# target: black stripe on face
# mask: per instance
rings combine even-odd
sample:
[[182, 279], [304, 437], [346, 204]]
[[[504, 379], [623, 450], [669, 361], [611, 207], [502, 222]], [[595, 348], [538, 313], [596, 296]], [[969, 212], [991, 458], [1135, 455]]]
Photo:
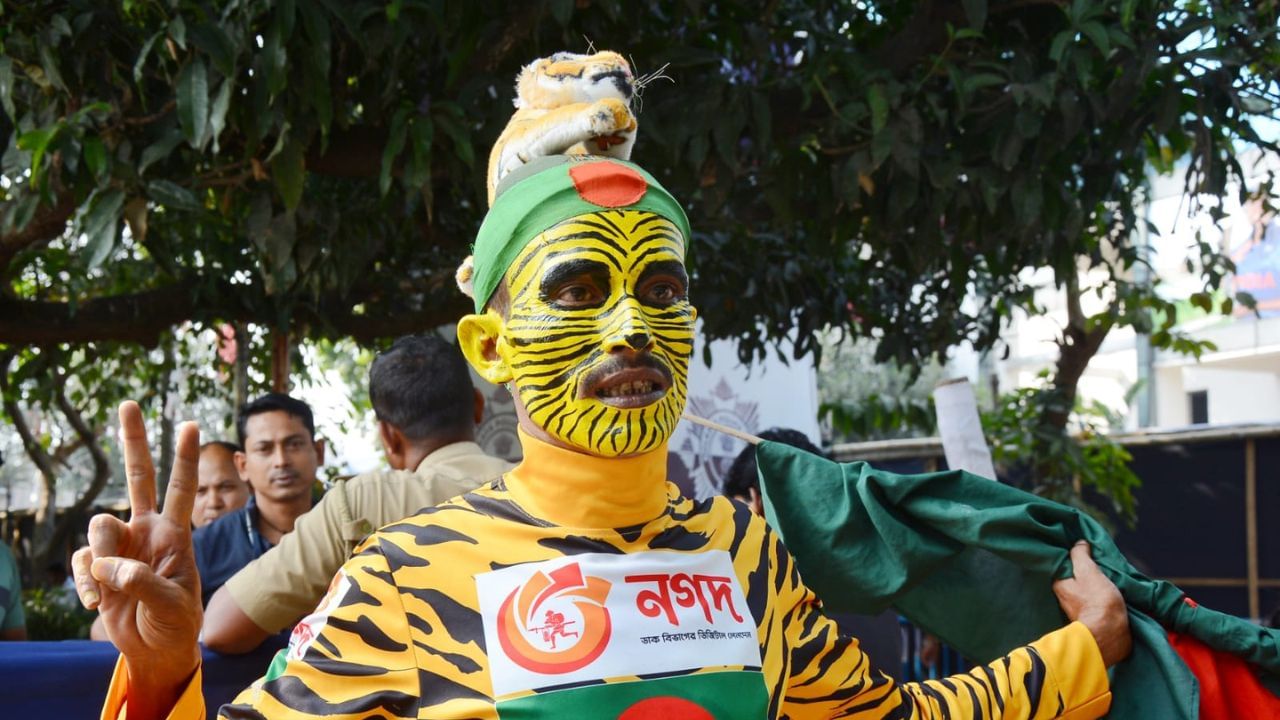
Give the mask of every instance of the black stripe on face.
[[[578, 258], [555, 265], [543, 275], [539, 288], [541, 300], [554, 308], [568, 310], [600, 307], [608, 297], [610, 286], [610, 270], [605, 264], [592, 260]], [[585, 296], [582, 302], [566, 302], [561, 297], [562, 292], [575, 288], [580, 285]], [[595, 299], [589, 299], [593, 290]]]

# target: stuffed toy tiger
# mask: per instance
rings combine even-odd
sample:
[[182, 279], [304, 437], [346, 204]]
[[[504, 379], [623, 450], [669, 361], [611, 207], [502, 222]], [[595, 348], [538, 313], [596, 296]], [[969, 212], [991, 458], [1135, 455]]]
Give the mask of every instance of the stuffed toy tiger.
[[498, 185], [509, 172], [536, 157], [560, 154], [593, 154], [629, 160], [638, 124], [629, 105], [638, 88], [629, 64], [619, 53], [605, 51], [587, 55], [562, 52], [535, 61], [524, 67], [517, 77], [516, 111], [497, 141], [490, 155], [487, 180], [488, 202], [492, 205]]

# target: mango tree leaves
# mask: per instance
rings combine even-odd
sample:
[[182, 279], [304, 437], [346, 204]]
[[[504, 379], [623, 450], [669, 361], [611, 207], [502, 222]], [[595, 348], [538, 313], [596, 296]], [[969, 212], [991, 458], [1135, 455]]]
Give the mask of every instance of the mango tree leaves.
[[200, 149], [205, 142], [209, 110], [208, 78], [205, 63], [202, 57], [196, 55], [182, 70], [178, 77], [176, 98], [179, 123], [185, 139], [193, 148]]
[[84, 250], [86, 266], [91, 269], [96, 268], [103, 262], [113, 249], [119, 233], [119, 222], [125, 198], [123, 191], [116, 189], [111, 189], [92, 196], [83, 215], [77, 220], [77, 230], [85, 235], [87, 240]]

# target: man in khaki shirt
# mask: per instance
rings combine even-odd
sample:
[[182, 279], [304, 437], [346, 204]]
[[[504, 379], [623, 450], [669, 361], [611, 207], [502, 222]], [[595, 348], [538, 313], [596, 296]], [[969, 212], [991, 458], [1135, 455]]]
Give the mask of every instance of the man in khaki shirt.
[[401, 337], [390, 349], [378, 355], [370, 367], [370, 395], [390, 471], [373, 471], [336, 484], [311, 511], [298, 519], [293, 532], [283, 537], [278, 545], [234, 575], [211, 599], [204, 614], [203, 639], [206, 646], [222, 653], [248, 653], [269, 636], [289, 627], [315, 607], [333, 576], [357, 544], [376, 529], [494, 480], [511, 467], [506, 461], [487, 455], [474, 441], [475, 425], [483, 415], [483, 397], [474, 389], [464, 359], [455, 345], [435, 335]]

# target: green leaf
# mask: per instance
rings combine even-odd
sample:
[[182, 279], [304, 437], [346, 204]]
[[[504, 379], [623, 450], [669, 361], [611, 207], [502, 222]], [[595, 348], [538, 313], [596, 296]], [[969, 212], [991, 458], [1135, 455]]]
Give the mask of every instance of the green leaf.
[[177, 16], [170, 22], [168, 27], [169, 35], [177, 46], [184, 51], [187, 49], [187, 43], [186, 36], [187, 34], [185, 22], [181, 16]]
[[287, 53], [278, 22], [272, 24], [266, 33], [261, 56], [265, 65], [264, 69], [268, 92], [271, 97], [278, 95], [283, 89], [287, 80], [285, 69], [287, 64]]
[[0, 106], [12, 122], [17, 119], [17, 115], [12, 94], [14, 81], [12, 59], [6, 55], [0, 55]]
[[[401, 107], [393, 116], [388, 135], [388, 140], [382, 154], [379, 181], [379, 190], [382, 195], [386, 195], [390, 188], [392, 173], [396, 159], [404, 146], [406, 138], [406, 122], [410, 108]], [[446, 121], [452, 123], [452, 119], [441, 115], [441, 126], [447, 130]]]
[[185, 139], [193, 148], [200, 149], [205, 141], [207, 127], [209, 104], [207, 71], [202, 56], [195, 56], [182, 70], [179, 76], [177, 86], [177, 111], [179, 122]]
[[879, 84], [873, 84], [868, 89], [868, 104], [870, 108], [872, 117], [872, 126], [873, 134], [878, 135], [883, 130], [887, 123], [888, 115], [888, 105], [885, 95], [883, 86]]
[[58, 66], [57, 61], [48, 45], [41, 43], [39, 47], [40, 66], [42, 69], [46, 78], [51, 86], [64, 92], [67, 92], [67, 88], [61, 75]]
[[56, 14], [49, 19], [49, 23], [51, 32], [51, 38], [56, 46], [59, 37], [72, 37], [73, 34], [70, 25], [64, 16]]
[[394, 23], [398, 21], [402, 6], [402, 0], [392, 0], [386, 4], [385, 13], [388, 22]]
[[1109, 54], [1111, 48], [1108, 34], [1104, 26], [1095, 21], [1091, 21], [1085, 23], [1080, 26], [1080, 32], [1090, 39], [1090, 40], [1101, 52], [1105, 56]]
[[410, 166], [403, 179], [404, 185], [409, 188], [420, 188], [430, 183], [431, 152], [434, 129], [430, 116], [417, 117], [412, 123], [409, 132], [409, 136], [411, 144], [411, 157]]
[[83, 149], [84, 162], [95, 179], [101, 179], [107, 168], [107, 159], [105, 147], [100, 139], [96, 137], [89, 137], [84, 140]]
[[304, 149], [295, 137], [291, 136], [280, 152], [272, 161], [271, 165], [273, 179], [287, 209], [291, 211], [300, 203], [305, 181], [305, 164]]
[[183, 139], [183, 133], [176, 128], [172, 128], [157, 141], [143, 150], [139, 163], [137, 171], [140, 175], [145, 173], [149, 166], [157, 161], [168, 157]]
[[966, 16], [971, 26], [981, 32], [985, 24], [987, 16], [987, 4], [986, 0], [963, 0], [963, 5]]
[[229, 78], [235, 76], [235, 47], [231, 39], [220, 25], [212, 22], [199, 24], [190, 30], [190, 40], [193, 45], [208, 56], [214, 68], [218, 70], [223, 76]]
[[209, 124], [213, 145], [213, 152], [216, 156], [220, 149], [219, 138], [224, 128], [234, 84], [233, 78], [228, 77], [222, 82], [210, 112]]
[[35, 129], [22, 134], [17, 139], [16, 144], [19, 149], [32, 153], [31, 168], [31, 176], [33, 183], [38, 181], [43, 156], [51, 143], [61, 131], [62, 125], [56, 125], [51, 127]]
[[1005, 77], [994, 73], [977, 73], [964, 77], [962, 91], [966, 94], [970, 94], [977, 90], [987, 87], [999, 85], [1003, 85], [1007, 82]]
[[94, 193], [89, 202], [87, 211], [77, 224], [79, 231], [87, 236], [87, 243], [85, 249], [87, 267], [91, 269], [98, 267], [107, 258], [114, 247], [118, 234], [119, 220], [125, 197], [123, 191], [116, 189], [111, 189], [104, 192]]
[[1128, 31], [1133, 20], [1138, 0], [1123, 0], [1121, 7], [1121, 23], [1123, 28]]
[[1049, 58], [1056, 63], [1061, 63], [1063, 56], [1068, 45], [1075, 38], [1075, 31], [1068, 29], [1059, 32], [1051, 42], [1049, 52]]
[[146, 188], [148, 197], [159, 205], [178, 210], [197, 210], [201, 207], [195, 195], [188, 189], [168, 180], [160, 179], [148, 182]]
[[157, 31], [147, 38], [144, 42], [138, 54], [133, 67], [133, 78], [135, 83], [141, 82], [145, 63], [156, 41], [164, 35], [163, 31]]
[[291, 258], [296, 240], [296, 219], [293, 212], [287, 212], [280, 215], [273, 217], [268, 225], [266, 236], [263, 243], [268, 257], [268, 264], [273, 270], [278, 271], [284, 268]]

